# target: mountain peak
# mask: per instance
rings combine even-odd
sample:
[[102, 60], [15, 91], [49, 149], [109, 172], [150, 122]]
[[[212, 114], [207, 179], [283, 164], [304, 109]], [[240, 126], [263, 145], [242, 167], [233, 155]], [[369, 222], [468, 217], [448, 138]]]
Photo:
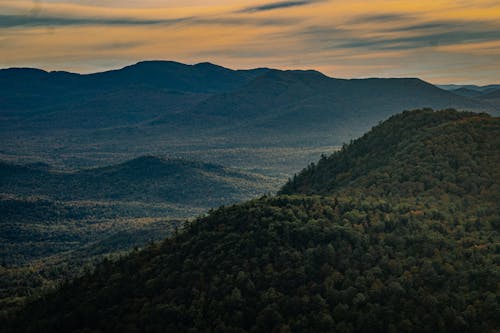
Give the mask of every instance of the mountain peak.
[[202, 62], [192, 65], [193, 67], [209, 69], [228, 70], [233, 71], [230, 69], [225, 67], [209, 62]]

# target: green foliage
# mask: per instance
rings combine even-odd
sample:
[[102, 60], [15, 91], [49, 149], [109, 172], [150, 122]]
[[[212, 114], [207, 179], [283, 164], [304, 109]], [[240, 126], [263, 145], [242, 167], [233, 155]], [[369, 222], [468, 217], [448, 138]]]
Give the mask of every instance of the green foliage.
[[[103, 258], [129, 252], [133, 247], [142, 247], [151, 242], [160, 240], [172, 234], [173, 229], [182, 225], [179, 221], [166, 217], [161, 217], [160, 213], [164, 214], [169, 211], [166, 206], [164, 210], [149, 206], [149, 214], [155, 214], [159, 216], [149, 217], [145, 213], [140, 216], [140, 208], [129, 209], [133, 214], [125, 216], [126, 209], [112, 204], [108, 205], [93, 203], [67, 203], [38, 199], [23, 200], [12, 198], [1, 198], [0, 205], [1, 216], [0, 223], [0, 316], [23, 305], [27, 300], [32, 300], [57, 286], [63, 280], [72, 278], [82, 273], [85, 267], [91, 267]], [[142, 209], [147, 212], [148, 207]]]
[[499, 326], [499, 242], [500, 211], [498, 196], [499, 119], [450, 111], [435, 112], [424, 110], [404, 113], [392, 118], [341, 151], [308, 168], [283, 188], [282, 192], [295, 194], [260, 199], [215, 210], [191, 223], [177, 236], [115, 261], [104, 262], [95, 269], [30, 305], [9, 320], [7, 328], [14, 332], [58, 331], [63, 332], [353, 332], [494, 332]]
[[395, 197], [413, 197], [428, 195], [449, 200], [448, 195], [455, 200], [463, 200], [465, 196], [473, 197], [494, 196], [493, 200], [500, 199], [500, 188], [498, 182], [500, 175], [500, 155], [496, 152], [500, 151], [500, 120], [484, 114], [462, 113], [453, 110], [435, 111], [427, 109], [403, 113], [392, 117], [338, 152], [328, 157], [324, 157], [316, 164], [311, 165], [296, 176], [283, 187], [281, 193], [325, 194], [361, 192], [365, 195], [371, 195]]
[[[437, 217], [411, 212], [401, 213], [401, 207], [405, 202], [395, 205], [375, 199], [302, 197], [282, 197], [258, 199], [244, 204], [219, 209], [192, 223], [185, 232], [176, 237], [120, 260], [99, 265], [94, 272], [64, 286], [56, 293], [31, 305], [20, 316], [31, 320], [14, 329], [21, 331], [119, 331], [155, 332], [163, 330], [181, 332], [188, 331], [325, 332], [339, 330], [362, 332], [385, 332], [391, 330], [414, 332], [490, 331], [498, 324], [496, 313], [499, 309], [495, 292], [500, 275], [495, 263], [500, 259], [491, 238], [499, 238], [494, 225], [487, 223], [469, 225], [466, 214], [458, 214], [456, 224], [446, 225]], [[451, 214], [450, 209], [439, 207], [446, 214]]]
[[128, 252], [134, 247], [141, 247], [150, 242], [160, 240], [171, 234], [172, 229], [180, 225], [177, 219], [195, 216], [209, 208], [253, 197], [257, 194], [276, 187], [275, 182], [266, 177], [239, 171], [212, 164], [181, 160], [167, 160], [149, 156], [145, 156], [117, 165], [74, 172], [52, 171], [50, 166], [41, 163], [22, 166], [0, 162], [0, 310], [2, 314], [20, 306], [28, 299], [34, 299], [64, 280], [82, 273], [82, 266], [91, 266], [102, 258]]

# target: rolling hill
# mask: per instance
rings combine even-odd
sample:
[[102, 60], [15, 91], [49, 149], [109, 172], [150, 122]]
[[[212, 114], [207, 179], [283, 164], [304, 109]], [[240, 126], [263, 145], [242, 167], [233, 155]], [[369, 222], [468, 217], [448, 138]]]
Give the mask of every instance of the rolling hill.
[[[70, 172], [55, 171], [46, 165], [16, 165], [0, 162], [0, 202], [2, 214], [0, 218], [0, 234], [3, 249], [0, 259], [3, 263], [18, 265], [83, 246], [92, 241], [122, 230], [120, 220], [139, 220], [143, 218], [166, 221], [173, 219], [188, 218], [201, 213], [210, 208], [231, 204], [272, 191], [277, 187], [276, 180], [235, 170], [212, 164], [181, 160], [168, 160], [151, 156], [144, 156], [119, 164], [106, 167]], [[90, 238], [83, 234], [84, 230], [90, 230], [94, 233], [93, 227], [101, 228], [103, 232], [101, 236], [94, 235]], [[148, 224], [140, 224], [135, 229], [148, 228]]]
[[223, 167], [219, 165], [175, 159], [164, 159], [152, 156], [144, 156], [117, 165], [71, 172], [59, 172], [47, 169], [47, 167], [14, 165], [7, 163], [0, 163], [0, 193], [21, 196], [39, 196], [61, 201], [108, 201], [162, 203], [169, 203], [197, 207], [212, 207], [235, 202], [273, 189], [273, 182], [270, 178], [241, 172]]
[[71, 332], [99, 331], [114, 332], [198, 332], [202, 331], [233, 332], [494, 332], [498, 325], [499, 302], [496, 293], [500, 276], [497, 246], [498, 242], [500, 177], [498, 172], [500, 119], [483, 114], [463, 113], [452, 110], [434, 112], [428, 109], [395, 115], [333, 155], [323, 158], [300, 173], [283, 188], [279, 196], [262, 198], [213, 211], [191, 223], [179, 235], [113, 262], [104, 262], [92, 271], [28, 306], [9, 321], [7, 331], [20, 332], [50, 331]]

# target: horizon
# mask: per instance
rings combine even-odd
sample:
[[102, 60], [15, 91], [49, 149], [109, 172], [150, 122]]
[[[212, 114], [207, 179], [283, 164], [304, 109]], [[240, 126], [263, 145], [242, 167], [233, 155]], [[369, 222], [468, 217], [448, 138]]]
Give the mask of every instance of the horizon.
[[415, 77], [434, 84], [482, 85], [497, 84], [500, 73], [500, 2], [489, 0], [481, 0], [470, 3], [447, 0], [439, 1], [424, 0], [417, 3], [396, 2], [388, 0], [358, 0], [346, 2], [326, 0], [243, 0], [236, 3], [226, 0], [203, 1], [199, 0], [94, 1], [58, 0], [0, 0], [1, 68], [22, 67], [85, 73], [99, 72], [119, 68], [146, 59], [177, 59], [184, 63], [210, 62], [229, 68], [245, 69], [266, 67], [284, 70], [292, 69], [314, 69], [330, 77], [347, 78], [361, 78], [376, 77], [384, 78]]

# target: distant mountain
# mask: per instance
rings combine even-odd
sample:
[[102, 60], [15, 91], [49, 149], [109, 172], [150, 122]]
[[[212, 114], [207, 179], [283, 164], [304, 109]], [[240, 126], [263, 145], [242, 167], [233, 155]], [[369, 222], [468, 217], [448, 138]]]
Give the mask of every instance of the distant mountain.
[[259, 75], [265, 73], [268, 69], [238, 70], [233, 70], [209, 63], [200, 63], [193, 66], [171, 61], [144, 61], [133, 65], [127, 66], [121, 69], [91, 74], [78, 74], [58, 71], [48, 72], [43, 70], [28, 68], [12, 68], [0, 70], [0, 82], [7, 92], [13, 91], [27, 93], [48, 92], [53, 91], [68, 92], [74, 89], [85, 91], [92, 91], [110, 89], [114, 90], [129, 87], [136, 87], [147, 86], [151, 88], [160, 88], [165, 90], [204, 93], [216, 92], [232, 90], [237, 88]]
[[471, 89], [466, 88], [462, 87], [457, 89], [451, 90], [450, 91], [457, 95], [459, 95], [465, 97], [476, 97], [480, 96], [484, 94], [482, 91]]
[[217, 129], [223, 123], [225, 135], [245, 135], [251, 136], [256, 133], [278, 137], [285, 137], [289, 134], [299, 140], [309, 140], [308, 133], [312, 136], [320, 134], [326, 137], [333, 132], [338, 131], [342, 133], [348, 127], [354, 132], [368, 127], [376, 122], [402, 110], [426, 107], [440, 108], [453, 107], [461, 109], [492, 110], [491, 106], [445, 91], [418, 79], [359, 79], [351, 80], [333, 79], [314, 71], [277, 71], [271, 70], [237, 90], [229, 93], [217, 94], [201, 102], [192, 109], [179, 115], [186, 123], [190, 120], [202, 127]]
[[207, 94], [235, 89], [268, 70], [260, 69], [244, 71], [235, 71], [207, 63], [188, 65], [166, 61], [146, 61], [117, 70], [85, 75], [63, 72], [46, 72], [41, 70], [18, 68], [0, 70], [0, 86], [5, 87], [0, 93], [0, 115], [21, 127], [29, 126], [34, 130], [52, 130], [112, 127], [134, 124], [165, 114], [180, 112], [206, 98]]
[[455, 90], [463, 88], [468, 90], [472, 90], [480, 92], [489, 92], [500, 89], [500, 84], [494, 84], [482, 86], [474, 85], [460, 85], [450, 84], [448, 85], [435, 85], [438, 87], [442, 89], [449, 90]]
[[[5, 88], [0, 91], [0, 158], [23, 163], [40, 159], [64, 167], [76, 168], [100, 166], [144, 154], [181, 156], [187, 159], [202, 160], [248, 169], [264, 170], [270, 174], [288, 174], [308, 161], [304, 158], [294, 164], [286, 149], [297, 148], [306, 149], [317, 158], [317, 149], [328, 152], [359, 135], [389, 116], [404, 110], [424, 107], [465, 109], [499, 114], [500, 105], [483, 100], [459, 96], [418, 79], [358, 79], [348, 80], [331, 78], [315, 71], [285, 71], [269, 69], [233, 70], [207, 63], [192, 65], [163, 61], [147, 61], [113, 71], [83, 75], [64, 72], [48, 72], [32, 69], [9, 69], [0, 71], [0, 84]], [[254, 149], [248, 156], [262, 156], [257, 159], [234, 154], [240, 149]], [[272, 166], [263, 162], [273, 160]], [[209, 152], [206, 156], [199, 156], [203, 152]]]
[[283, 188], [283, 193], [294, 194], [266, 197], [213, 211], [191, 223], [176, 236], [115, 261], [106, 261], [90, 272], [27, 306], [3, 325], [7, 332], [99, 332], [376, 332], [494, 332], [499, 327], [497, 289], [500, 276], [497, 263], [498, 255], [499, 194], [500, 118], [449, 110], [443, 111], [421, 110], [395, 115], [338, 152], [309, 167]]

